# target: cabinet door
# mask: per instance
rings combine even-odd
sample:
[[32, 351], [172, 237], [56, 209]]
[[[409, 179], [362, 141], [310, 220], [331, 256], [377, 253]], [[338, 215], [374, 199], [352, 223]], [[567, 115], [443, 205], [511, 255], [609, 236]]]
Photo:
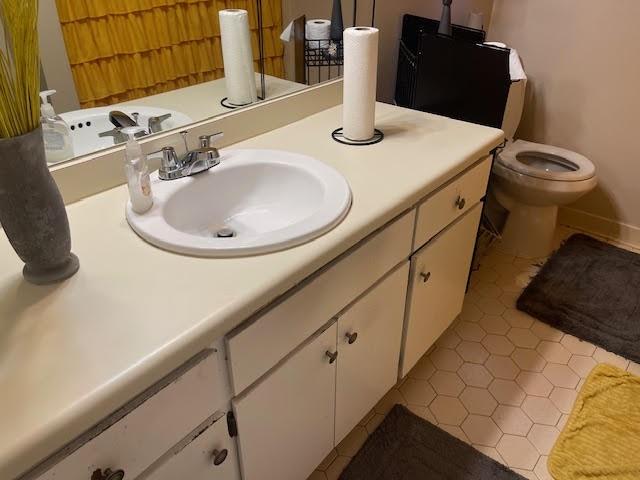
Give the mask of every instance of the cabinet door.
[[179, 479], [198, 480], [240, 480], [240, 475], [235, 441], [229, 436], [226, 417], [223, 412], [215, 421], [205, 429], [192, 436], [192, 441], [177, 452], [170, 454], [169, 458], [154, 468], [148, 476], [142, 476], [147, 480], [175, 480]]
[[405, 342], [402, 359], [401, 376], [405, 376], [421, 357], [453, 321], [461, 311], [483, 203], [479, 203], [420, 250], [412, 257], [411, 272], [411, 283], [408, 301], [407, 321], [405, 328]]
[[244, 394], [233, 400], [238, 428], [238, 440], [242, 470], [244, 480], [299, 480], [307, 478], [334, 446], [335, 376], [337, 361], [330, 359], [326, 352], [336, 355], [336, 326], [334, 322], [330, 327], [307, 343]]
[[409, 268], [410, 263], [406, 262], [359, 300], [342, 315], [338, 319], [338, 349], [339, 355], [336, 388], [336, 404], [335, 441], [337, 445], [397, 381]]

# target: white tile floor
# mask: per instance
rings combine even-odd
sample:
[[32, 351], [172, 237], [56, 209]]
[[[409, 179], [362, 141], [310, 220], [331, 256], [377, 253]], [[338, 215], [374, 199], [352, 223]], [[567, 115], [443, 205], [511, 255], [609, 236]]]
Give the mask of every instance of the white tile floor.
[[[528, 260], [501, 253], [497, 244], [482, 260], [480, 267], [473, 275], [462, 313], [404, 380], [391, 390], [385, 397], [316, 470], [309, 480], [336, 480], [344, 468], [394, 404], [404, 404], [417, 414], [530, 479], [541, 480], [552, 479], [546, 468], [547, 457], [568, 416], [585, 377], [596, 364], [606, 362], [640, 375], [640, 365], [559, 331], [515, 309], [515, 300], [546, 259]], [[557, 233], [557, 243], [576, 232], [560, 226]]]

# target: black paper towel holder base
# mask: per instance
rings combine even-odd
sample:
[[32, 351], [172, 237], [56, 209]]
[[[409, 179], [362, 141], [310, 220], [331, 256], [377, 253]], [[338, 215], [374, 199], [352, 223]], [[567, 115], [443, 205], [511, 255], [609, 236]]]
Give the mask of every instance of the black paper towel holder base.
[[333, 131], [331, 135], [334, 141], [345, 145], [356, 146], [364, 146], [373, 145], [381, 142], [384, 138], [384, 133], [380, 130], [374, 128], [374, 136], [369, 139], [360, 141], [355, 140], [351, 140], [345, 137], [343, 133], [343, 128], [341, 127]]
[[[236, 105], [229, 102], [228, 97], [224, 97], [220, 102], [220, 105], [228, 109], [233, 109], [242, 108], [256, 103], [258, 102], [253, 102], [241, 105]], [[265, 97], [259, 96], [258, 95], [257, 100], [258, 101], [263, 101]]]

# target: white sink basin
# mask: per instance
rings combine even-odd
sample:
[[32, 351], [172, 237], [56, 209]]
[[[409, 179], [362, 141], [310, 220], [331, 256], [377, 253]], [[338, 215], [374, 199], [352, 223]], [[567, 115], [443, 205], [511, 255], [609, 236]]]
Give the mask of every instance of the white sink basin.
[[[134, 214], [129, 203], [126, 210], [127, 220], [134, 231], [151, 244], [173, 252], [204, 257], [224, 257], [262, 254], [299, 245], [324, 234], [340, 223], [347, 214], [351, 204], [351, 191], [344, 177], [326, 164], [307, 156], [275, 150], [225, 150], [220, 165], [196, 176], [170, 181], [159, 180], [156, 172], [152, 176], [154, 207], [143, 215]], [[235, 236], [223, 239], [218, 236], [224, 228], [230, 230]]]
[[100, 133], [109, 131], [114, 129], [114, 125], [109, 120], [109, 112], [116, 110], [121, 111], [132, 117], [134, 112], [139, 114], [138, 119], [138, 124], [146, 128], [150, 117], [158, 117], [168, 113], [172, 116], [161, 123], [161, 130], [167, 130], [180, 127], [192, 123], [192, 119], [186, 115], [178, 111], [160, 108], [133, 105], [129, 106], [99, 107], [67, 112], [60, 115], [72, 129], [71, 135], [74, 151], [74, 156], [80, 156], [117, 145], [113, 137], [99, 137]]

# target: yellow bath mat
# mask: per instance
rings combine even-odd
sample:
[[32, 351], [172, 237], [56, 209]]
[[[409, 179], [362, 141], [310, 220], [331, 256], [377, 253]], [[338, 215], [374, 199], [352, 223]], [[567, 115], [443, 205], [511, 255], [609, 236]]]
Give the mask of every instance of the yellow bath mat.
[[548, 463], [548, 467], [555, 480], [640, 480], [640, 378], [613, 366], [602, 364], [593, 369], [580, 392], [568, 421], [551, 452]]

